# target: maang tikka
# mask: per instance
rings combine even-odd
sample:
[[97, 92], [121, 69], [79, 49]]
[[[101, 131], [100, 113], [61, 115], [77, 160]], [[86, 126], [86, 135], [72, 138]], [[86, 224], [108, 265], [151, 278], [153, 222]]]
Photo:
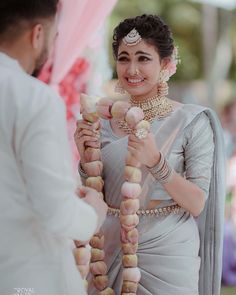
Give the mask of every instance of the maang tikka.
[[[133, 46], [139, 43], [142, 39], [140, 35], [136, 29], [134, 28], [121, 40], [128, 46]], [[118, 81], [115, 86], [115, 92], [118, 93], [122, 94], [126, 94], [126, 92], [123, 88], [120, 82], [121, 81]], [[136, 73], [138, 76], [138, 71], [136, 68]]]
[[139, 43], [142, 39], [142, 38], [138, 31], [134, 28], [123, 38], [123, 42], [128, 46], [133, 46]]

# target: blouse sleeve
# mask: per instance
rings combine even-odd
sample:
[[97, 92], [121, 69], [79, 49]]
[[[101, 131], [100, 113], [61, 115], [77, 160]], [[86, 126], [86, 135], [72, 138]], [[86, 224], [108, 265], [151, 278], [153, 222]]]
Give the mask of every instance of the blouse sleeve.
[[213, 131], [208, 117], [203, 111], [186, 127], [185, 134], [185, 148], [184, 152], [185, 158], [184, 165], [185, 163], [186, 179], [194, 183], [199, 187], [205, 192], [207, 198], [209, 190], [211, 175], [211, 171], [213, 163], [214, 145]]

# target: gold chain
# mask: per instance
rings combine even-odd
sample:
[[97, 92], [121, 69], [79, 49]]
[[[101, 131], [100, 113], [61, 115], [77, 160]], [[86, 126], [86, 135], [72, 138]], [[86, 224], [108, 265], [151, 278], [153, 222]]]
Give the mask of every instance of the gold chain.
[[[150, 123], [152, 123], [155, 119], [159, 120], [168, 116], [173, 110], [173, 106], [171, 102], [166, 98], [168, 97], [161, 97], [157, 94], [156, 96], [149, 98], [144, 101], [138, 101], [133, 98], [130, 99], [131, 106], [134, 107], [139, 107], [143, 110], [144, 114], [144, 120], [146, 120]], [[126, 121], [122, 120], [118, 120], [118, 127], [123, 130], [128, 134], [132, 133], [132, 129], [127, 125]]]

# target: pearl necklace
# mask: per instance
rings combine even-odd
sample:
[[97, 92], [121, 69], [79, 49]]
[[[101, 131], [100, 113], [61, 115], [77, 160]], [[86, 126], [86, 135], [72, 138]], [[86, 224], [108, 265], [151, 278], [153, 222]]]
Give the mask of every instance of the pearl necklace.
[[[159, 120], [164, 118], [168, 116], [173, 110], [173, 105], [165, 96], [160, 97], [158, 94], [153, 97], [149, 98], [144, 101], [138, 101], [133, 98], [130, 99], [131, 106], [134, 107], [138, 107], [142, 109], [144, 113], [144, 120], [149, 121], [147, 122], [152, 123], [155, 119]], [[123, 130], [128, 134], [132, 133], [132, 129], [128, 127], [128, 126], [125, 120], [119, 120], [118, 123], [118, 127]]]

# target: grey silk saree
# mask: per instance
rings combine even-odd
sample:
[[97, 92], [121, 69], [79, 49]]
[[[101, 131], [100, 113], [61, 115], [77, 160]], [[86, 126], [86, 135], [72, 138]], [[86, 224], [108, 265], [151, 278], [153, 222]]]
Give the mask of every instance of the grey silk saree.
[[[162, 151], [174, 169], [188, 179], [201, 187], [206, 193], [206, 203], [205, 208], [197, 220], [184, 210], [177, 214], [172, 213], [164, 217], [146, 216], [141, 216], [138, 228], [140, 234], [138, 252], [139, 266], [142, 275], [137, 294], [148, 295], [152, 294], [161, 295], [219, 295], [220, 291], [224, 201], [224, 157], [223, 142], [220, 125], [214, 111], [195, 105], [183, 105], [175, 110], [170, 117], [153, 124], [152, 131], [155, 135], [158, 148]], [[120, 138], [113, 134], [108, 121], [102, 121], [102, 159], [104, 166], [105, 194], [106, 201], [111, 207], [119, 208], [121, 200], [120, 189], [123, 182], [124, 161], [127, 149], [127, 136]], [[120, 241], [120, 232], [119, 218], [113, 216], [108, 216], [102, 228], [105, 238], [106, 262], [108, 266], [109, 283], [117, 294], [121, 294], [122, 256]], [[150, 200], [162, 200], [160, 207], [175, 203], [159, 184], [154, 179], [143, 166], [142, 192], [140, 197], [141, 208], [145, 208]], [[91, 295], [98, 294], [91, 284], [88, 293]]]

